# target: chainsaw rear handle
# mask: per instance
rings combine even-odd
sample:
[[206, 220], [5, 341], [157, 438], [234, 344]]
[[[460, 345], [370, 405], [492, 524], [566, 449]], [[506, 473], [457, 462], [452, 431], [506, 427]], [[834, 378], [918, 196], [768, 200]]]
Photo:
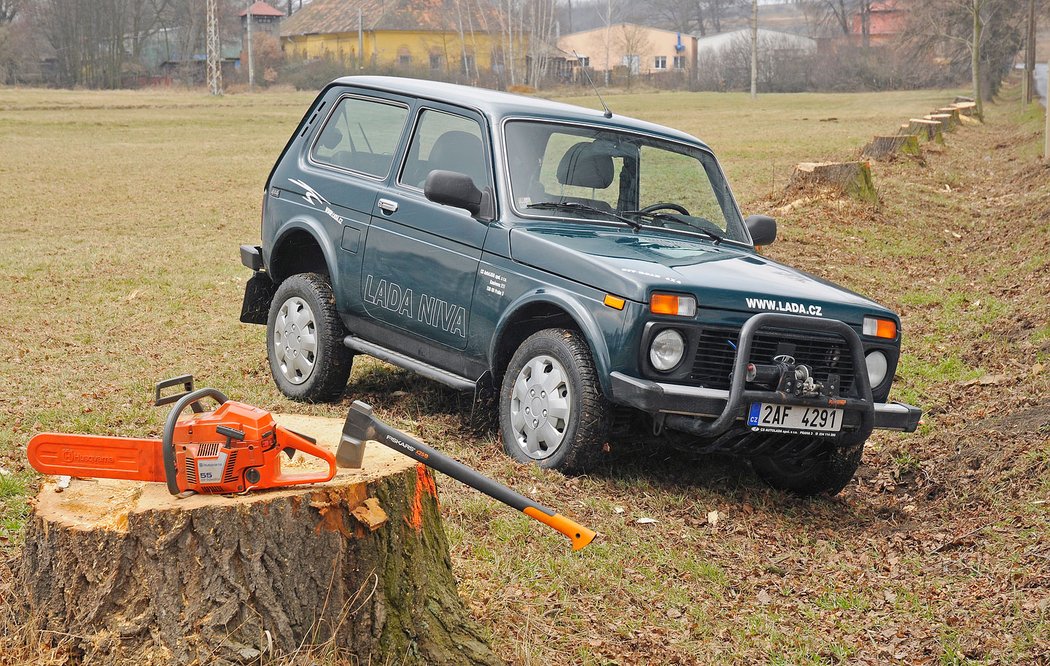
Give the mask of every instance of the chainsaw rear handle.
[[282, 449], [290, 448], [323, 460], [329, 465], [327, 471], [317, 470], [287, 474], [283, 472], [283, 467], [271, 477], [271, 484], [267, 487], [282, 487], [301, 484], [316, 483], [323, 483], [331, 480], [336, 475], [336, 458], [327, 450], [316, 445], [315, 441], [279, 425], [276, 428], [276, 435]]
[[164, 427], [162, 437], [162, 449], [166, 484], [170, 493], [175, 496], [182, 492], [177, 482], [176, 455], [174, 445], [174, 431], [180, 415], [187, 407], [191, 407], [195, 412], [201, 411], [197, 403], [207, 398], [212, 398], [221, 405], [229, 400], [227, 396], [219, 390], [212, 388], [202, 388], [185, 394], [177, 401], [169, 414]]
[[569, 537], [575, 551], [581, 549], [590, 543], [596, 536], [595, 532], [502, 485], [449, 457], [442, 454], [412, 437], [391, 427], [374, 417], [371, 407], [360, 401], [353, 401], [345, 423], [337, 457], [342, 466], [356, 459], [359, 467], [366, 440], [373, 440], [410, 457], [526, 514]]

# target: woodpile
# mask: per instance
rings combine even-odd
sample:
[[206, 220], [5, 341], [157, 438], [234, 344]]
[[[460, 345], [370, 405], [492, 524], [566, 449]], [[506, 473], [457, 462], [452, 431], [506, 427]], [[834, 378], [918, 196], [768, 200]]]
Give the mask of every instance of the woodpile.
[[[60, 494], [48, 483], [40, 491], [25, 533], [25, 548], [16, 567], [24, 611], [47, 634], [62, 642], [81, 664], [255, 664], [317, 646], [360, 663], [435, 664], [499, 664], [458, 596], [450, 562], [448, 543], [439, 515], [433, 478], [427, 469], [386, 448], [373, 443], [360, 470], [341, 470], [329, 483], [233, 496], [196, 496], [175, 500], [161, 483], [103, 480], [75, 480]], [[335, 446], [342, 420], [277, 416], [280, 424]], [[313, 458], [285, 464], [309, 467]]]

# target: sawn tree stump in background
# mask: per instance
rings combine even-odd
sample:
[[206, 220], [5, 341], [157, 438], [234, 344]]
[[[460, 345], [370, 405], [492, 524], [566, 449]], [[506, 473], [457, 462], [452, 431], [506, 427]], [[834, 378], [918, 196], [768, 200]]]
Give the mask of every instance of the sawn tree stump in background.
[[942, 123], [938, 121], [926, 119], [913, 119], [909, 119], [909, 126], [914, 133], [927, 141], [931, 141], [939, 143], [943, 143]]
[[914, 155], [920, 155], [921, 151], [917, 136], [908, 134], [888, 136], [875, 136], [871, 142], [865, 146], [862, 152], [863, 156], [875, 159], [882, 159], [899, 154]]
[[838, 163], [830, 162], [828, 163], [801, 163], [796, 166], [789, 184], [789, 188], [813, 186], [828, 186], [837, 189], [850, 196], [873, 203], [877, 202], [877, 195], [871, 175], [870, 165], [866, 162], [848, 162]]
[[[252, 664], [268, 651], [289, 654], [304, 645], [328, 644], [355, 656], [358, 663], [435, 664], [499, 664], [458, 597], [430, 471], [376, 443], [368, 448], [363, 470], [341, 470], [331, 483], [231, 497], [199, 495], [176, 501], [161, 483], [76, 479], [61, 495], [46, 483], [36, 501], [18, 571], [27, 611], [57, 641], [66, 641], [84, 664]], [[279, 423], [335, 446], [342, 421], [309, 417], [278, 417]], [[308, 459], [291, 463], [292, 467], [311, 464]]]

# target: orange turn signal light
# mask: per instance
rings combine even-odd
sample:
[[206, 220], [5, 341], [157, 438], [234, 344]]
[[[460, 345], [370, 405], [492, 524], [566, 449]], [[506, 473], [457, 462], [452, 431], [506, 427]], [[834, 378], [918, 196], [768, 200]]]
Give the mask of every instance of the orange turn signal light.
[[870, 317], [864, 317], [862, 331], [864, 335], [887, 339], [896, 339], [897, 335], [897, 324], [892, 320]]
[[675, 294], [655, 293], [651, 295], [650, 304], [650, 311], [654, 314], [681, 316], [686, 316], [690, 317], [696, 315], [696, 301], [694, 297], [690, 296], [683, 296]]
[[606, 294], [603, 301], [604, 305], [614, 309], [623, 310], [625, 306], [625, 299], [610, 294]]

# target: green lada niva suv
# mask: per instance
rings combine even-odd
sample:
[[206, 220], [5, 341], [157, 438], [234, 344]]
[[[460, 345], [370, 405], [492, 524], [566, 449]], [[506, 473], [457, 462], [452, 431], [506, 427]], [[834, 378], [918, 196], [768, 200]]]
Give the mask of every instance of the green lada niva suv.
[[617, 417], [628, 411], [651, 420], [652, 429], [700, 452], [727, 452], [747, 459], [767, 483], [802, 494], [837, 493], [853, 477], [873, 428], [914, 431], [921, 415], [918, 408], [887, 400], [900, 351], [900, 317], [870, 299], [764, 257], [755, 248], [774, 242], [777, 223], [766, 216], [743, 217], [713, 153], [698, 139], [664, 126], [542, 99], [421, 80], [366, 76], [337, 79], [318, 95], [282, 151], [265, 184], [260, 245], [241, 246], [241, 260], [254, 274], [247, 284], [240, 320], [265, 325], [269, 363], [276, 386], [293, 400], [328, 401], [343, 395], [355, 354], [369, 355], [461, 390], [496, 390], [504, 450], [517, 460], [570, 472], [584, 471], [600, 460]]

